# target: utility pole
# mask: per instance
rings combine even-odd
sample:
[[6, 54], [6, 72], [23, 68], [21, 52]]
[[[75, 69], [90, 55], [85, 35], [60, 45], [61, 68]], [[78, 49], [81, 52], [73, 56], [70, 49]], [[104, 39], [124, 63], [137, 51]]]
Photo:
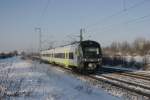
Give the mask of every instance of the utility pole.
[[83, 41], [83, 29], [81, 27], [80, 32], [80, 42]]
[[41, 29], [42, 28], [39, 27], [35, 28], [35, 31], [37, 31], [39, 35], [39, 46], [38, 50], [39, 54], [39, 57], [42, 57], [40, 56], [40, 52], [42, 49], [42, 34]]

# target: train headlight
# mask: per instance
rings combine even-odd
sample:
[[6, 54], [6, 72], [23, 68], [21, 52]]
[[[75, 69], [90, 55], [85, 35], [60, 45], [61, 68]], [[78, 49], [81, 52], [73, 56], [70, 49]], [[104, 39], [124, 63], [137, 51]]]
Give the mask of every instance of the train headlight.
[[90, 63], [87, 65], [90, 67], [94, 66]]

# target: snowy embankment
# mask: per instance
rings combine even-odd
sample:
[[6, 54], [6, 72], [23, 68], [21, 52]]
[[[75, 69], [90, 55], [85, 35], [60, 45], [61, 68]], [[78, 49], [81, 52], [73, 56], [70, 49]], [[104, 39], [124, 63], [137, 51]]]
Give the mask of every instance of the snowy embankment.
[[35, 62], [28, 60], [26, 61], [22, 60], [18, 57], [14, 57], [10, 59], [0, 60], [0, 81], [0, 94], [1, 98], [13, 100], [49, 100], [120, 100], [121, 98], [116, 97], [112, 96], [104, 91], [97, 88], [87, 83], [80, 80], [73, 75], [70, 75], [70, 74], [63, 71], [59, 68], [51, 66], [52, 65], [42, 64], [37, 63], [39, 62]]

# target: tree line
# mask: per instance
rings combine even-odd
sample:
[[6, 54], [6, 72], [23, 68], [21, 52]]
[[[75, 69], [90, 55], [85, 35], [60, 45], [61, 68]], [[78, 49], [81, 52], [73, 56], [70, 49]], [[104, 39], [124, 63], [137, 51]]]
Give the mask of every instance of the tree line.
[[127, 41], [119, 42], [115, 42], [115, 41], [111, 43], [112, 44], [108, 46], [103, 48], [103, 52], [105, 56], [105, 54], [108, 55], [114, 55], [118, 54], [126, 56], [127, 55], [132, 55], [130, 56], [134, 55], [138, 55], [143, 56], [149, 53], [147, 52], [150, 52], [150, 40], [146, 40], [145, 38], [139, 38], [135, 39], [132, 43], [130, 43]]
[[146, 69], [147, 69], [150, 63], [150, 40], [146, 40], [145, 38], [139, 38], [135, 39], [132, 43], [127, 42], [129, 41], [117, 42], [112, 42], [111, 45], [110, 45], [101, 49], [103, 49], [102, 53], [103, 51], [103, 64], [106, 65], [117, 66], [119, 65], [127, 67], [141, 69], [139, 68]]
[[15, 51], [9, 52], [1, 52], [0, 55], [0, 59], [2, 59], [12, 57], [18, 55], [18, 53], [15, 49]]

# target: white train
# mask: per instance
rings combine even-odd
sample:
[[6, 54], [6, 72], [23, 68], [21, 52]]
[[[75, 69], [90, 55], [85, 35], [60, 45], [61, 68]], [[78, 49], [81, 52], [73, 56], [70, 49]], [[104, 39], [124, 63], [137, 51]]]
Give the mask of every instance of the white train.
[[97, 42], [89, 40], [85, 40], [87, 41], [78, 42], [71, 44], [54, 48], [53, 49], [45, 50], [41, 51], [41, 59], [50, 63], [52, 63], [64, 66], [65, 67], [73, 68], [77, 69], [82, 72], [92, 71], [93, 72], [97, 70], [102, 64], [102, 56], [100, 44]]

